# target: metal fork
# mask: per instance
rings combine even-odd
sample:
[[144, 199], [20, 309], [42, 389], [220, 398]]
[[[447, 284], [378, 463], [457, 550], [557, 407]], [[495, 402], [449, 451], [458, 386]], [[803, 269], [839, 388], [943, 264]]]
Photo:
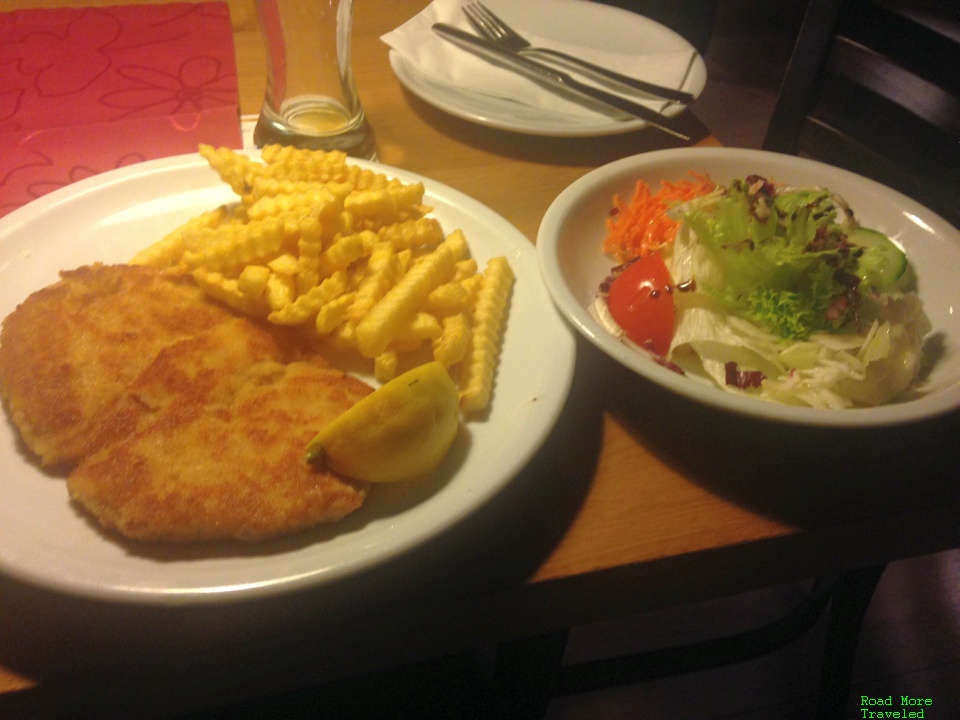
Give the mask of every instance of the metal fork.
[[682, 91], [658, 85], [630, 77], [599, 66], [563, 52], [551, 49], [534, 47], [521, 35], [511, 28], [481, 3], [473, 0], [464, 6], [463, 10], [470, 24], [485, 38], [519, 54], [535, 55], [560, 61], [569, 67], [585, 71], [597, 79], [607, 81], [665, 99], [688, 103], [693, 100], [692, 94]]

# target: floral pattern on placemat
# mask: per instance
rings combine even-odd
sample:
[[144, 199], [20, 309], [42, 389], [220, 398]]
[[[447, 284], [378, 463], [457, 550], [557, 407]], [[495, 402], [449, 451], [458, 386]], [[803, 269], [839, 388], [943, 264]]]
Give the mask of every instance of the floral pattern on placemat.
[[233, 37], [228, 7], [223, 1], [196, 4], [130, 5], [89, 8], [29, 9], [0, 13], [0, 217], [42, 195], [83, 178], [140, 161], [195, 151], [199, 142], [238, 148], [242, 146]]

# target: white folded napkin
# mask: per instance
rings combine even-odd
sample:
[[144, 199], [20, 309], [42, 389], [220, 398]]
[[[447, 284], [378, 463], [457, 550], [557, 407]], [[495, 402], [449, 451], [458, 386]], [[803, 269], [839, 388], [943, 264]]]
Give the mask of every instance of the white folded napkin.
[[[381, 37], [383, 41], [424, 75], [459, 88], [566, 116], [591, 121], [614, 118], [625, 119], [624, 114], [614, 110], [606, 111], [582, 104], [546, 89], [532, 80], [486, 61], [442, 38], [430, 29], [435, 22], [443, 22], [476, 34], [461, 9], [467, 0], [434, 0], [427, 8], [407, 22]], [[609, 52], [539, 37], [517, 25], [516, 30], [522, 34], [535, 46], [563, 51], [615, 71], [668, 87], [681, 88], [696, 53], [692, 50], [637, 55]], [[659, 111], [668, 103], [659, 99], [645, 99], [626, 93], [617, 93]], [[562, 71], [586, 83], [597, 84], [566, 67]]]

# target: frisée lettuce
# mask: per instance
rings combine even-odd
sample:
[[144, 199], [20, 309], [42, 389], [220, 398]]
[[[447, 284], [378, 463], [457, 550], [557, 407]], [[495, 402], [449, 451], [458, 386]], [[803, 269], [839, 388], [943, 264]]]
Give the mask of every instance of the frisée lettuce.
[[660, 249], [674, 282], [675, 328], [669, 351], [662, 360], [681, 371], [707, 377], [726, 390], [790, 404], [824, 408], [871, 406], [890, 402], [915, 383], [923, 363], [922, 343], [932, 327], [911, 284], [905, 255], [886, 235], [861, 226], [843, 199], [823, 188], [785, 188], [753, 175], [671, 207], [670, 217], [679, 222], [674, 241]]
[[828, 192], [814, 189], [780, 192], [763, 178], [751, 177], [735, 181], [723, 193], [715, 193], [690, 203], [678, 213], [683, 222], [681, 229], [688, 238], [694, 237], [717, 268], [696, 281], [698, 290], [710, 295], [730, 312], [742, 316], [787, 338], [802, 340], [814, 332], [836, 330], [855, 317], [859, 303], [859, 259], [865, 250], [848, 242], [846, 229], [841, 224], [840, 205]]

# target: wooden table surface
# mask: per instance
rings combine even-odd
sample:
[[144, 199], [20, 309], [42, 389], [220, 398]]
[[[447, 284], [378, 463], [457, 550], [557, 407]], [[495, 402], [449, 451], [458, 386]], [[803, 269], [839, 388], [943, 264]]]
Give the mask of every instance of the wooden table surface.
[[[732, 594], [773, 584], [960, 546], [960, 475], [955, 444], [960, 423], [956, 413], [937, 421], [895, 430], [863, 431], [796, 430], [728, 416], [670, 396], [579, 341], [574, 388], [556, 429], [534, 461], [501, 495], [458, 527], [406, 557], [334, 585], [267, 600], [214, 607], [138, 607], [56, 595], [0, 576], [0, 688], [31, 702], [54, 702], [54, 697], [94, 707], [105, 699], [132, 718], [144, 707], [184, 711], [414, 659], [556, 630], [593, 620]], [[487, 129], [447, 116], [405, 91], [391, 71], [381, 35], [420, 11], [426, 0], [361, 0], [354, 5], [354, 67], [359, 94], [377, 137], [381, 162], [421, 174], [461, 190], [502, 215], [533, 241], [548, 204], [570, 183], [596, 167], [627, 155], [681, 146], [677, 140], [652, 130], [592, 139], [534, 138]], [[242, 113], [257, 113], [264, 86], [264, 53], [252, 0], [229, 0], [235, 33]], [[697, 145], [718, 144], [695, 118], [696, 106], [683, 117]], [[4, 8], [111, 4], [96, 2], [6, 0]]]

